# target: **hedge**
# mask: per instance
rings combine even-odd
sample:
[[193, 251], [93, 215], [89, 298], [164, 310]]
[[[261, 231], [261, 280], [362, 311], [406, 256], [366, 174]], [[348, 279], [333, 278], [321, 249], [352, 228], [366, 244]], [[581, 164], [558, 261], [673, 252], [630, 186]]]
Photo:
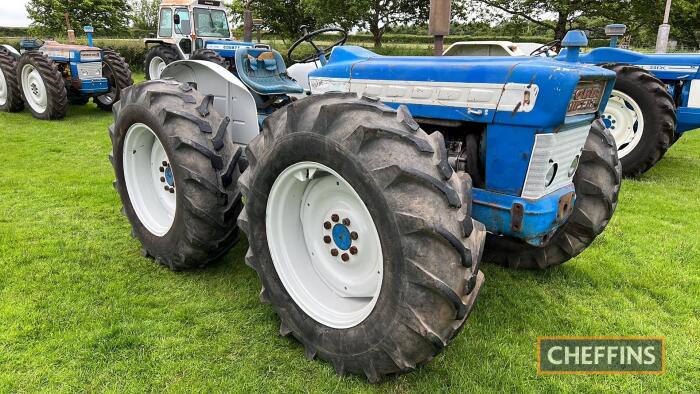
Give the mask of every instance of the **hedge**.
[[[400, 35], [390, 36], [392, 38], [401, 37], [392, 42], [387, 42], [384, 47], [375, 49], [370, 41], [366, 41], [367, 36], [358, 35], [352, 36], [349, 43], [366, 47], [382, 55], [403, 56], [429, 56], [433, 54], [431, 37], [421, 36]], [[142, 40], [136, 39], [103, 39], [97, 38], [94, 42], [96, 47], [110, 48], [120, 53], [134, 70], [142, 71], [146, 53], [146, 48]], [[503, 37], [454, 37], [447, 43], [462, 40], [468, 41], [475, 40], [481, 41], [502, 40], [509, 40]], [[282, 40], [274, 40], [268, 42], [285, 56], [287, 52], [287, 46]], [[0, 44], [9, 44], [17, 48], [21, 39], [17, 37], [0, 37]], [[545, 42], [544, 37], [526, 37], [519, 40], [523, 42]], [[607, 40], [591, 40], [590, 47], [608, 46]], [[79, 39], [77, 43], [86, 44], [85, 39]], [[405, 37], [412, 37], [416, 40], [412, 40]]]

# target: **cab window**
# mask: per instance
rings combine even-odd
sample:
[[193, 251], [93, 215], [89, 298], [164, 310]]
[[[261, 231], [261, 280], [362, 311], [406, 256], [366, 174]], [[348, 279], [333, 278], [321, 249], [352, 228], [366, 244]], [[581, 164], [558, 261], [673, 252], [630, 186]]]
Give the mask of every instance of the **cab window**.
[[194, 9], [195, 28], [197, 36], [206, 37], [226, 38], [230, 37], [230, 33], [229, 26], [226, 14], [223, 10], [214, 10], [199, 8]]
[[161, 10], [159, 26], [159, 37], [171, 37], [172, 35], [173, 13], [171, 9], [165, 8]]
[[176, 11], [176, 15], [180, 22], [175, 24], [175, 30], [176, 34], [181, 35], [191, 35], [191, 24], [189, 11], [185, 8], [177, 8]]

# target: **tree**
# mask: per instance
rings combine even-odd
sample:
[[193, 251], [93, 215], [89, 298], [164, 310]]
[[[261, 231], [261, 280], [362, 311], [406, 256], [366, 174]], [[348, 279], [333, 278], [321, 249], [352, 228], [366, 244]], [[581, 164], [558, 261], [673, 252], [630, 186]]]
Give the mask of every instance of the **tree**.
[[[493, 10], [519, 17], [553, 32], [556, 39], [562, 39], [573, 24], [583, 17], [605, 17], [612, 20], [619, 16], [631, 0], [615, 1], [585, 0], [472, 0], [460, 2], [460, 11], [465, 14], [476, 10], [494, 16]], [[541, 17], [545, 15], [554, 15], [554, 20], [546, 20]], [[491, 9], [482, 7], [484, 6], [491, 7]]]
[[384, 34], [389, 27], [405, 24], [424, 23], [428, 19], [430, 0], [361, 0], [349, 1], [327, 0], [303, 0], [306, 7], [322, 25], [338, 25], [345, 28], [355, 25], [368, 30], [373, 35], [375, 47], [381, 47]]
[[79, 30], [80, 26], [90, 25], [94, 26], [97, 32], [116, 34], [122, 33], [127, 30], [129, 15], [132, 7], [124, 0], [30, 0], [26, 7], [27, 11], [32, 22], [31, 27], [40, 34], [51, 35], [57, 35], [66, 31], [64, 14], [69, 13], [75, 30]]
[[136, 29], [154, 32], [157, 28], [160, 0], [131, 0], [132, 16], [131, 18]]
[[[300, 36], [300, 25], [314, 26], [316, 23], [313, 17], [308, 14], [302, 4], [301, 0], [250, 0], [250, 8], [255, 16], [263, 19], [263, 28], [280, 35], [286, 41], [292, 40]], [[234, 21], [240, 21], [245, 8], [245, 4], [249, 0], [235, 0], [228, 6], [233, 13]]]

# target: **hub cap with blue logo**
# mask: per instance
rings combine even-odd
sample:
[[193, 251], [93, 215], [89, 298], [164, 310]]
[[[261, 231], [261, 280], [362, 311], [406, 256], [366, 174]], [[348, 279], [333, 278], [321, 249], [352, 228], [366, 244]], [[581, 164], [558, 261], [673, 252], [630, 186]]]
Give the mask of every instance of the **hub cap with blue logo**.
[[333, 169], [320, 163], [302, 162], [291, 166], [281, 173], [273, 185], [268, 202], [266, 216], [267, 240], [274, 266], [285, 288], [294, 301], [305, 313], [318, 322], [332, 328], [343, 329], [354, 327], [366, 319], [372, 312], [378, 299], [383, 278], [383, 258], [380, 238], [369, 210], [353, 187]]

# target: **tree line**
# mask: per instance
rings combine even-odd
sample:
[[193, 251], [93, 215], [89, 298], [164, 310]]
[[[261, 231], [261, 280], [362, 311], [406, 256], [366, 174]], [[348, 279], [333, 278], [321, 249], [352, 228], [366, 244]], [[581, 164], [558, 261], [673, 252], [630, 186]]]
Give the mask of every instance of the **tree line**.
[[[626, 23], [634, 43], [639, 46], [653, 45], [658, 25], [662, 23], [665, 0], [623, 0], [611, 1], [589, 0], [454, 0], [453, 5], [454, 20], [452, 34], [487, 35], [540, 35], [561, 39], [569, 29], [587, 29], [592, 36], [602, 36], [602, 28], [609, 23]], [[376, 47], [381, 47], [384, 37], [388, 32], [416, 34], [426, 34], [430, 0], [232, 0], [229, 4], [234, 22], [239, 23], [247, 2], [255, 16], [264, 19], [264, 30], [290, 40], [299, 36], [299, 26], [305, 25], [317, 28], [332, 26], [371, 33]], [[32, 29], [36, 34], [55, 35], [65, 32], [64, 13], [69, 12], [77, 30], [84, 25], [91, 24], [106, 35], [122, 35], [134, 30], [141, 32], [155, 32], [157, 23], [159, 0], [31, 0], [26, 7], [33, 22]], [[671, 16], [672, 38], [683, 45], [696, 47], [700, 40], [700, 0], [674, 0]]]

